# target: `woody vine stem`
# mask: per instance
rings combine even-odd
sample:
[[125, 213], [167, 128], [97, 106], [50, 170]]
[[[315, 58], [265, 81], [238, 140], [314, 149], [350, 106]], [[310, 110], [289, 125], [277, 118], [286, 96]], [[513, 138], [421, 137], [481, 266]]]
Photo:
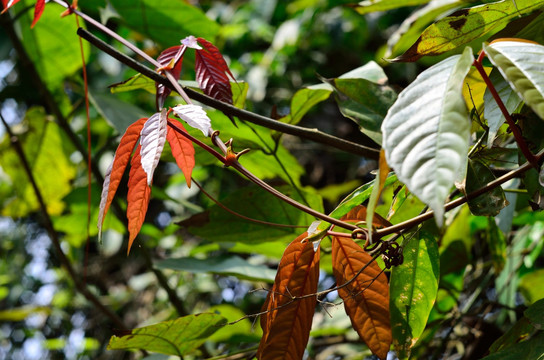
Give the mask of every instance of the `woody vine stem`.
[[[84, 29], [79, 28], [78, 35], [106, 53], [145, 76], [178, 92], [186, 103], [192, 104], [191, 98], [217, 109], [229, 115], [236, 116], [262, 126], [328, 144], [337, 148], [374, 159], [377, 158], [378, 153], [376, 149], [369, 148], [356, 144], [313, 130], [282, 123], [232, 106], [187, 88], [182, 88], [178, 82], [168, 70], [158, 73], [148, 68], [118, 51], [102, 41]], [[318, 212], [300, 203], [281, 193], [248, 171], [236, 158], [232, 159], [228, 157], [230, 149], [220, 139], [217, 132], [210, 131], [213, 144], [219, 148], [223, 155], [178, 128], [173, 122], [169, 121], [168, 125], [174, 130], [189, 139], [209, 152], [224, 164], [232, 167], [256, 184], [280, 199], [301, 210], [324, 221], [351, 231], [360, 230], [358, 226], [339, 220]], [[544, 152], [534, 155], [529, 152], [524, 141], [516, 136], [518, 143], [528, 162], [477, 190], [450, 202], [445, 205], [446, 211], [453, 209], [478, 196], [485, 193], [532, 168], [538, 169], [539, 164], [544, 156]], [[139, 55], [157, 68], [161, 65], [155, 60], [111, 30], [82, 12], [59, 0], [53, 0], [85, 20], [97, 28], [120, 42]], [[404, 232], [414, 227], [433, 217], [433, 212], [429, 211], [421, 215], [401, 223], [375, 231], [376, 239], [395, 233]], [[474, 62], [474, 66], [481, 72], [481, 62], [482, 54], [479, 59]], [[487, 76], [482, 76], [493, 93], [494, 87]], [[366, 239], [366, 234], [357, 231], [357, 239]], [[500, 98], [494, 96], [502, 111]], [[506, 120], [511, 119], [510, 115], [505, 113]], [[515, 125], [510, 124], [515, 132]]]

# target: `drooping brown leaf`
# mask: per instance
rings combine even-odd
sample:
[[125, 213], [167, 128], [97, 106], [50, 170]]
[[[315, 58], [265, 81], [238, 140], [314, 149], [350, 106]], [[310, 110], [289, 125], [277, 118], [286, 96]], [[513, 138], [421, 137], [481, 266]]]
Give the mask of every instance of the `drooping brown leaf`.
[[[162, 52], [157, 59], [157, 62], [162, 66], [156, 70], [160, 69], [164, 71], [169, 71], [177, 80], [180, 76], [182, 66], [184, 47], [183, 45], [177, 45], [179, 46], [174, 46], [167, 49]], [[163, 106], [165, 100], [171, 92], [171, 89], [167, 87], [162, 84], [156, 83], [156, 101], [157, 109], [161, 109]]]
[[[362, 206], [357, 206], [350, 210], [346, 215], [342, 217], [342, 220], [350, 222], [354, 222], [365, 221], [367, 216], [367, 207], [360, 205]], [[384, 218], [379, 214], [375, 213], [372, 220], [372, 225], [377, 228], [383, 228], [388, 227], [392, 225], [388, 220]]]
[[[346, 312], [351, 320], [353, 327], [372, 352], [381, 359], [385, 359], [392, 343], [392, 335], [390, 323], [389, 302], [389, 289], [387, 278], [372, 257], [350, 238], [338, 237], [333, 237], [332, 244], [332, 256], [333, 270], [337, 283], [339, 296], [343, 299]], [[341, 220], [348, 221], [354, 221], [364, 219], [366, 215], [366, 209], [360, 206], [353, 209]]]
[[232, 104], [232, 92], [229, 77], [229, 75], [234, 78], [227, 65], [223, 57], [219, 51], [213, 44], [202, 38], [198, 38], [198, 42], [205, 48], [196, 51], [195, 65], [196, 75], [196, 79], [200, 87], [206, 95], [210, 96], [216, 99], [227, 103]]
[[[167, 140], [170, 145], [172, 152], [178, 166], [182, 171], [185, 177], [188, 186], [190, 187], [191, 183], [191, 177], [192, 171], [195, 165], [195, 152], [193, 143], [188, 139], [170, 127], [168, 127], [167, 136]], [[175, 122], [176, 127], [186, 132], [185, 128], [179, 122]]]
[[122, 137], [115, 153], [114, 159], [105, 176], [101, 198], [100, 209], [98, 220], [98, 224], [99, 234], [100, 234], [105, 216], [111, 204], [121, 180], [132, 153], [140, 136], [140, 132], [148, 118], [142, 118], [129, 126]]
[[280, 359], [301, 360], [308, 341], [317, 299], [315, 295], [301, 299], [297, 297], [316, 293], [319, 274], [319, 265], [320, 251], [318, 247], [315, 252], [313, 243], [305, 240], [307, 232], [298, 237], [286, 248], [279, 265], [274, 285], [268, 294], [264, 307], [267, 313], [261, 316], [261, 326], [263, 330], [263, 336], [259, 345], [257, 356], [258, 360], [273, 360]]
[[141, 147], [139, 144], [131, 161], [131, 169], [129, 175], [127, 199], [127, 212], [129, 236], [129, 240], [127, 254], [128, 255], [134, 240], [139, 232], [144, 221], [150, 198], [151, 188], [147, 182], [147, 175], [141, 165], [141, 154], [140, 156]]

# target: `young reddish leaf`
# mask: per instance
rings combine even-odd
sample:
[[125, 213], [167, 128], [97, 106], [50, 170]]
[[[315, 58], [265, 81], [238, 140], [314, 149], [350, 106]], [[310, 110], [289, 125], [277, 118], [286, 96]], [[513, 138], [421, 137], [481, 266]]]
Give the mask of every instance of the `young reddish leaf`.
[[[191, 182], [192, 171], [195, 165], [195, 152], [193, 144], [191, 141], [168, 126], [167, 135], [167, 139], [172, 151], [174, 157], [178, 166], [182, 171], [186, 179], [187, 184], [190, 188]], [[186, 132], [185, 128], [180, 123], [176, 122], [176, 126], [180, 129]]]
[[[157, 62], [161, 65], [160, 68], [155, 69], [156, 71], [160, 69], [169, 71], [177, 80], [180, 76], [181, 70], [182, 68], [183, 54], [185, 50], [183, 45], [177, 45], [179, 46], [174, 46], [167, 49], [162, 52], [157, 59]], [[165, 100], [171, 92], [170, 88], [166, 87], [162, 84], [156, 83], [156, 101], [157, 109], [162, 109]]]
[[[382, 359], [386, 358], [392, 342], [392, 336], [389, 311], [389, 290], [387, 278], [380, 268], [368, 253], [364, 252], [362, 248], [350, 238], [333, 237], [332, 246], [332, 256], [333, 270], [337, 283], [339, 296], [343, 299], [346, 312], [351, 320], [353, 327], [372, 352]], [[357, 207], [345, 216], [342, 220], [352, 219], [357, 212], [361, 212], [361, 208]]]
[[45, 0], [38, 0], [35, 6], [34, 17], [33, 21], [31, 25], [31, 28], [33, 28], [41, 16], [44, 10], [45, 4]]
[[147, 173], [147, 184], [151, 185], [154, 171], [159, 161], [166, 140], [167, 128], [166, 109], [164, 109], [159, 113], [153, 114], [146, 122], [140, 133], [141, 157], [141, 163], [142, 169]]
[[150, 198], [151, 188], [147, 182], [147, 175], [141, 165], [140, 145], [139, 144], [131, 163], [131, 169], [129, 175], [127, 201], [127, 212], [129, 236], [129, 240], [127, 254], [128, 255], [134, 240], [139, 232], [144, 221]]
[[211, 121], [204, 110], [200, 106], [192, 104], [186, 105], [179, 105], [173, 108], [174, 113], [192, 127], [201, 130], [205, 136], [209, 136], [211, 127]]
[[21, 0], [2, 0], [2, 3], [4, 8], [1, 13], [2, 14], [4, 14], [7, 10]]
[[198, 42], [204, 46], [204, 49], [196, 51], [195, 65], [196, 77], [199, 87], [203, 90], [205, 94], [221, 101], [232, 104], [232, 92], [230, 82], [228, 75], [234, 78], [227, 65], [223, 57], [219, 51], [213, 44], [202, 38], [198, 38]]
[[263, 336], [259, 345], [257, 356], [259, 360], [285, 359], [296, 360], [302, 359], [308, 340], [317, 300], [315, 296], [299, 299], [294, 298], [316, 293], [319, 274], [319, 264], [320, 252], [319, 247], [314, 251], [313, 242], [304, 241], [308, 233], [305, 233], [298, 237], [286, 248], [279, 265], [274, 285], [268, 295], [264, 306], [267, 313], [261, 317], [261, 326], [263, 330]]
[[111, 163], [105, 176], [101, 197], [100, 208], [98, 219], [99, 238], [100, 237], [104, 218], [110, 206], [120, 182], [131, 155], [135, 147], [140, 136], [140, 132], [148, 118], [142, 118], [129, 126], [122, 137], [115, 154], [113, 162]]

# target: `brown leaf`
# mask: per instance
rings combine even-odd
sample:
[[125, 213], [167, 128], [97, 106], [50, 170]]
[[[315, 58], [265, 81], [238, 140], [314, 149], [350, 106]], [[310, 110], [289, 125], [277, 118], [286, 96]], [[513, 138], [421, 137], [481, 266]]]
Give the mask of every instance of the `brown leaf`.
[[295, 299], [302, 296], [316, 293], [319, 274], [319, 267], [320, 249], [314, 250], [312, 242], [304, 241], [308, 233], [304, 233], [295, 239], [286, 249], [280, 262], [274, 285], [268, 294], [264, 307], [267, 313], [261, 316], [261, 326], [263, 330], [263, 336], [260, 343], [257, 355], [258, 360], [267, 360], [286, 359], [297, 360], [302, 359], [308, 340], [317, 300], [315, 295], [301, 299]]
[[134, 240], [139, 232], [144, 221], [150, 198], [151, 188], [147, 183], [147, 175], [141, 165], [140, 144], [138, 146], [131, 162], [131, 169], [129, 175], [127, 199], [127, 212], [129, 236], [129, 240], [127, 254], [129, 253]]
[[[189, 188], [191, 185], [191, 177], [192, 171], [195, 165], [195, 152], [193, 144], [191, 141], [168, 126], [167, 135], [167, 140], [170, 145], [172, 153], [178, 166], [182, 170]], [[186, 132], [185, 128], [178, 121], [174, 125], [185, 132]]]
[[332, 256], [333, 270], [337, 283], [339, 296], [343, 299], [346, 312], [351, 320], [353, 327], [372, 352], [381, 359], [385, 359], [392, 343], [389, 308], [389, 290], [387, 278], [372, 257], [350, 238], [338, 237], [333, 237], [332, 244]]
[[[355, 207], [351, 210], [343, 217], [342, 216], [342, 220], [356, 222], [361, 221], [365, 221], [367, 214], [367, 210], [365, 206], [360, 205]], [[372, 221], [372, 225], [377, 228], [383, 228], [388, 227], [392, 225], [388, 220], [379, 215], [380, 214], [375, 213]]]

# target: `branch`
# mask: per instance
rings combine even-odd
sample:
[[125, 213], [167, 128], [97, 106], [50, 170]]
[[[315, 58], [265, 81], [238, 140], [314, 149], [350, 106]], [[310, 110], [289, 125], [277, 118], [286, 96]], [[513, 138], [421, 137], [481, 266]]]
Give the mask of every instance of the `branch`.
[[[213, 98], [189, 88], [182, 88], [189, 96], [189, 97], [204, 104], [221, 111], [227, 115], [234, 116], [252, 123], [274, 130], [306, 139], [342, 150], [354, 154], [377, 160], [379, 156], [379, 150], [368, 147], [339, 138], [322, 132], [316, 129], [309, 129], [285, 123], [235, 107], [231, 105]], [[77, 34], [88, 41], [102, 51], [154, 81], [163, 85], [175, 91], [177, 91], [169, 80], [158, 73], [113, 48], [84, 29], [80, 28]]]

